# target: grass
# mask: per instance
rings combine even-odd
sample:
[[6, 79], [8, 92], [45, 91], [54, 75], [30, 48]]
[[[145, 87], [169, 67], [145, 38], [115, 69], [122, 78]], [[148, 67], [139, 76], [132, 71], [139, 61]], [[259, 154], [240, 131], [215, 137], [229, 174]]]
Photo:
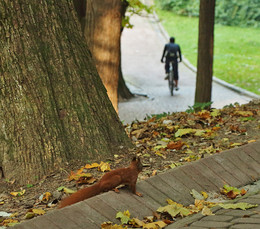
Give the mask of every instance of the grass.
[[[215, 25], [214, 37], [214, 76], [232, 84], [257, 94], [260, 95], [260, 28], [245, 28]], [[176, 39], [176, 43], [180, 44], [184, 56], [195, 66], [197, 66], [197, 55], [198, 33], [198, 18], [179, 16], [167, 11], [157, 10], [157, 13], [162, 22], [162, 24], [170, 36], [174, 36]]]

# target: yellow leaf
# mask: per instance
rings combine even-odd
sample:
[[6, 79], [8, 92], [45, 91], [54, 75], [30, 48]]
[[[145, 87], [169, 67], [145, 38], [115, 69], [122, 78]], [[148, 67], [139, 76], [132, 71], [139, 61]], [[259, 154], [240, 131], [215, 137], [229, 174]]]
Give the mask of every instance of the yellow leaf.
[[52, 195], [50, 192], [47, 192], [43, 194], [43, 196], [42, 201], [45, 202], [49, 201], [49, 200]]
[[24, 194], [26, 190], [24, 188], [24, 190], [17, 192], [12, 192], [10, 193], [12, 196], [16, 196], [15, 197], [24, 195]]
[[248, 143], [252, 143], [257, 141], [256, 140], [249, 140]]
[[145, 223], [137, 218], [133, 218], [131, 221], [131, 224], [135, 227], [142, 227], [146, 224]]
[[204, 208], [202, 210], [202, 215], [207, 216], [212, 215], [216, 215], [214, 214], [213, 214], [211, 210], [206, 206], [204, 206]]
[[188, 128], [186, 129], [177, 129], [179, 130], [175, 133], [175, 137], [180, 137], [184, 135], [191, 134], [195, 133], [197, 131], [194, 129]]
[[162, 221], [156, 221], [158, 222], [149, 223], [144, 225], [143, 228], [146, 229], [159, 229], [164, 228], [168, 225]]
[[208, 194], [206, 192], [202, 191], [201, 192], [201, 193], [205, 200], [206, 199], [208, 198]]
[[73, 190], [65, 187], [64, 186], [63, 191], [68, 194], [72, 194], [76, 192], [76, 191]]
[[241, 143], [234, 143], [230, 145], [231, 147], [240, 146], [243, 144]]
[[99, 166], [99, 170], [103, 172], [108, 171], [112, 170], [110, 169], [110, 165], [109, 164], [102, 161]]
[[2, 201], [1, 200], [0, 205], [2, 205], [6, 202]]
[[212, 112], [209, 114], [213, 117], [216, 117], [221, 115], [221, 113], [219, 109], [212, 109]]
[[31, 212], [27, 212], [25, 216], [25, 219], [31, 219], [35, 217], [35, 213]]
[[46, 212], [42, 209], [32, 209], [32, 212], [38, 215], [44, 215]]
[[234, 115], [246, 117], [253, 116], [254, 115], [252, 111], [236, 111], [235, 110]]
[[94, 163], [90, 164], [86, 164], [85, 167], [87, 169], [98, 168], [99, 166], [99, 164], [97, 163]]

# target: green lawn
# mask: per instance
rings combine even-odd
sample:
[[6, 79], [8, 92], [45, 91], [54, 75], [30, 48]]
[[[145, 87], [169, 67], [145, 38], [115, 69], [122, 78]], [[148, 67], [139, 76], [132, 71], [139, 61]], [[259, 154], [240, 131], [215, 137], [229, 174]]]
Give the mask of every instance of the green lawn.
[[[252, 28], [245, 28], [215, 25], [214, 52], [214, 76], [215, 76], [230, 83], [260, 95], [260, 29]], [[195, 66], [197, 62], [198, 27], [198, 18], [178, 16], [166, 11], [157, 10], [157, 14], [161, 20], [162, 24], [170, 36], [174, 36], [176, 39], [176, 43], [180, 44], [184, 56]]]

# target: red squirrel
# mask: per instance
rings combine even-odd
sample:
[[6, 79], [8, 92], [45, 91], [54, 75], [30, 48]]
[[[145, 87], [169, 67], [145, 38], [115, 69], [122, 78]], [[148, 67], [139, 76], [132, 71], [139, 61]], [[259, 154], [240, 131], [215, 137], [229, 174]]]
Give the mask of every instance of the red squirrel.
[[60, 203], [58, 208], [63, 208], [67, 206], [84, 200], [104, 192], [114, 189], [118, 186], [122, 184], [128, 185], [132, 192], [138, 196], [142, 196], [142, 194], [136, 191], [136, 184], [138, 175], [142, 170], [142, 164], [139, 158], [134, 157], [129, 167], [116, 169], [106, 173], [100, 180], [99, 182], [89, 187], [84, 188], [63, 199]]

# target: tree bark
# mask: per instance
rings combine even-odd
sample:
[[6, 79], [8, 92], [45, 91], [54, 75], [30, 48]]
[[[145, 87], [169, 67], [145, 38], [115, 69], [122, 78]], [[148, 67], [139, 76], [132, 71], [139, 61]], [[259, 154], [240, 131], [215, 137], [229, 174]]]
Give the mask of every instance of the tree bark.
[[198, 55], [197, 74], [196, 88], [195, 97], [195, 103], [204, 103], [211, 102], [212, 81], [213, 69], [213, 59], [214, 37], [214, 20], [215, 4], [215, 0], [200, 0], [199, 30]]
[[119, 70], [120, 52], [119, 54], [120, 46], [121, 24], [121, 10], [122, 4], [121, 0], [88, 0], [89, 4], [87, 4], [86, 19], [88, 26], [85, 27], [84, 33], [89, 45], [92, 52], [93, 56], [97, 69], [105, 87], [106, 87], [109, 97], [116, 111], [118, 111], [118, 81], [119, 75], [118, 68]]
[[[130, 140], [126, 135], [119, 119], [108, 98], [104, 87], [92, 60], [91, 55], [81, 31], [72, 1], [60, 0], [41, 0], [37, 1], [23, 0], [1, 0], [0, 5], [0, 48], [1, 52], [0, 59], [0, 164], [7, 179], [15, 179], [20, 183], [33, 183], [43, 176], [67, 163], [91, 159], [98, 159], [107, 155], [111, 155], [118, 151], [120, 146], [131, 146]], [[109, 57], [109, 50], [114, 50], [112, 44], [107, 45]], [[104, 23], [108, 26], [106, 20], [104, 16]], [[114, 64], [112, 60], [106, 64]]]

